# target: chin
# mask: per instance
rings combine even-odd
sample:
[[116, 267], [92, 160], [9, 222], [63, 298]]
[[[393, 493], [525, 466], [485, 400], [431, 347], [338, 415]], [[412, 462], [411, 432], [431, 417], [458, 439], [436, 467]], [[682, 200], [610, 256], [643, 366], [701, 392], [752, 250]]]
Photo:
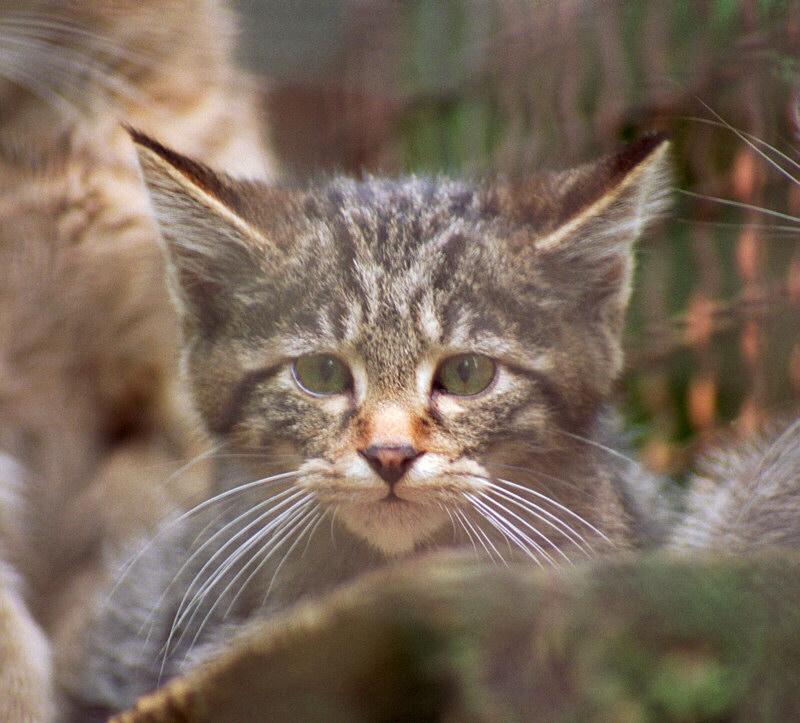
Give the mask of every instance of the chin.
[[338, 508], [337, 517], [349, 531], [364, 540], [372, 547], [387, 557], [400, 557], [412, 554], [418, 545], [428, 540], [449, 521], [449, 517], [442, 509], [397, 498], [384, 498], [380, 500], [361, 503], [342, 504]]

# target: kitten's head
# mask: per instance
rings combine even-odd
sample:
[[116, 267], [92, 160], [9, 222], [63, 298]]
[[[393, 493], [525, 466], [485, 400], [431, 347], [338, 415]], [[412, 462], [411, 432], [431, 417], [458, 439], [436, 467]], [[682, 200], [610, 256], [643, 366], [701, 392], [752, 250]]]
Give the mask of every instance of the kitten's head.
[[170, 286], [183, 324], [185, 367], [198, 408], [209, 431], [231, 451], [265, 453], [299, 472], [292, 483], [310, 491], [352, 531], [389, 555], [403, 553], [434, 534], [491, 486], [498, 465], [515, 463], [552, 471], [576, 454], [569, 435], [588, 436], [621, 366], [620, 334], [630, 289], [633, 241], [664, 200], [666, 140], [652, 135], [593, 165], [524, 182], [471, 183], [442, 179], [340, 179], [301, 189], [235, 182], [137, 135], [140, 159], [164, 237]]

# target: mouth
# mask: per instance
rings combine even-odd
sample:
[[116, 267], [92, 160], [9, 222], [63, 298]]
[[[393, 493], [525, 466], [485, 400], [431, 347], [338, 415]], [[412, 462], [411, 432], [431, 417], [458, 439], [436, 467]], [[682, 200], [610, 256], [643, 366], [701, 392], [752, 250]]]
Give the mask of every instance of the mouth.
[[393, 491], [395, 490], [391, 490], [383, 497], [378, 501], [382, 504], [397, 505], [408, 504], [412, 504], [407, 500], [400, 497]]
[[453, 522], [447, 510], [461, 504], [464, 492], [477, 490], [474, 478], [468, 471], [446, 472], [424, 477], [412, 475], [391, 486], [371, 476], [352, 477], [332, 469], [326, 464], [322, 469], [318, 464], [313, 468], [309, 465], [305, 471], [303, 486], [315, 493], [318, 501], [336, 508], [336, 519], [351, 533], [388, 557], [405, 556], [412, 553], [419, 545], [436, 537], [440, 531]]
[[445, 513], [437, 508], [400, 497], [392, 490], [376, 500], [338, 505], [338, 517], [350, 531], [387, 556], [394, 557], [410, 554], [419, 543], [433, 535], [448, 519]]

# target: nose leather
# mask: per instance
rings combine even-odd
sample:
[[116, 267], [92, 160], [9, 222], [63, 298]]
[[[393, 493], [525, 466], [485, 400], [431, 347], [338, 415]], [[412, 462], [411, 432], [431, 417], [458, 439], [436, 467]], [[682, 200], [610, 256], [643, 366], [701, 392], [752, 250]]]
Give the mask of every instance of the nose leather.
[[404, 475], [411, 465], [423, 453], [408, 445], [372, 445], [359, 452], [367, 461], [375, 472], [391, 487]]

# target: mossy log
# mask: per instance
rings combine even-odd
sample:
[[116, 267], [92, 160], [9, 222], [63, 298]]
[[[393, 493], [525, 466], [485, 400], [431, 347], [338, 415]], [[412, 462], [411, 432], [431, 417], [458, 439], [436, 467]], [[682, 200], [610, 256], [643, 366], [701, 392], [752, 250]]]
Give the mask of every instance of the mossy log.
[[119, 723], [299, 721], [705, 721], [800, 720], [800, 557], [682, 560], [654, 557], [617, 559], [550, 573], [524, 567], [492, 567], [458, 557], [437, 555], [370, 575], [320, 601], [304, 604], [285, 616], [249, 627], [223, 654], [139, 702], [135, 709], [114, 719]]

